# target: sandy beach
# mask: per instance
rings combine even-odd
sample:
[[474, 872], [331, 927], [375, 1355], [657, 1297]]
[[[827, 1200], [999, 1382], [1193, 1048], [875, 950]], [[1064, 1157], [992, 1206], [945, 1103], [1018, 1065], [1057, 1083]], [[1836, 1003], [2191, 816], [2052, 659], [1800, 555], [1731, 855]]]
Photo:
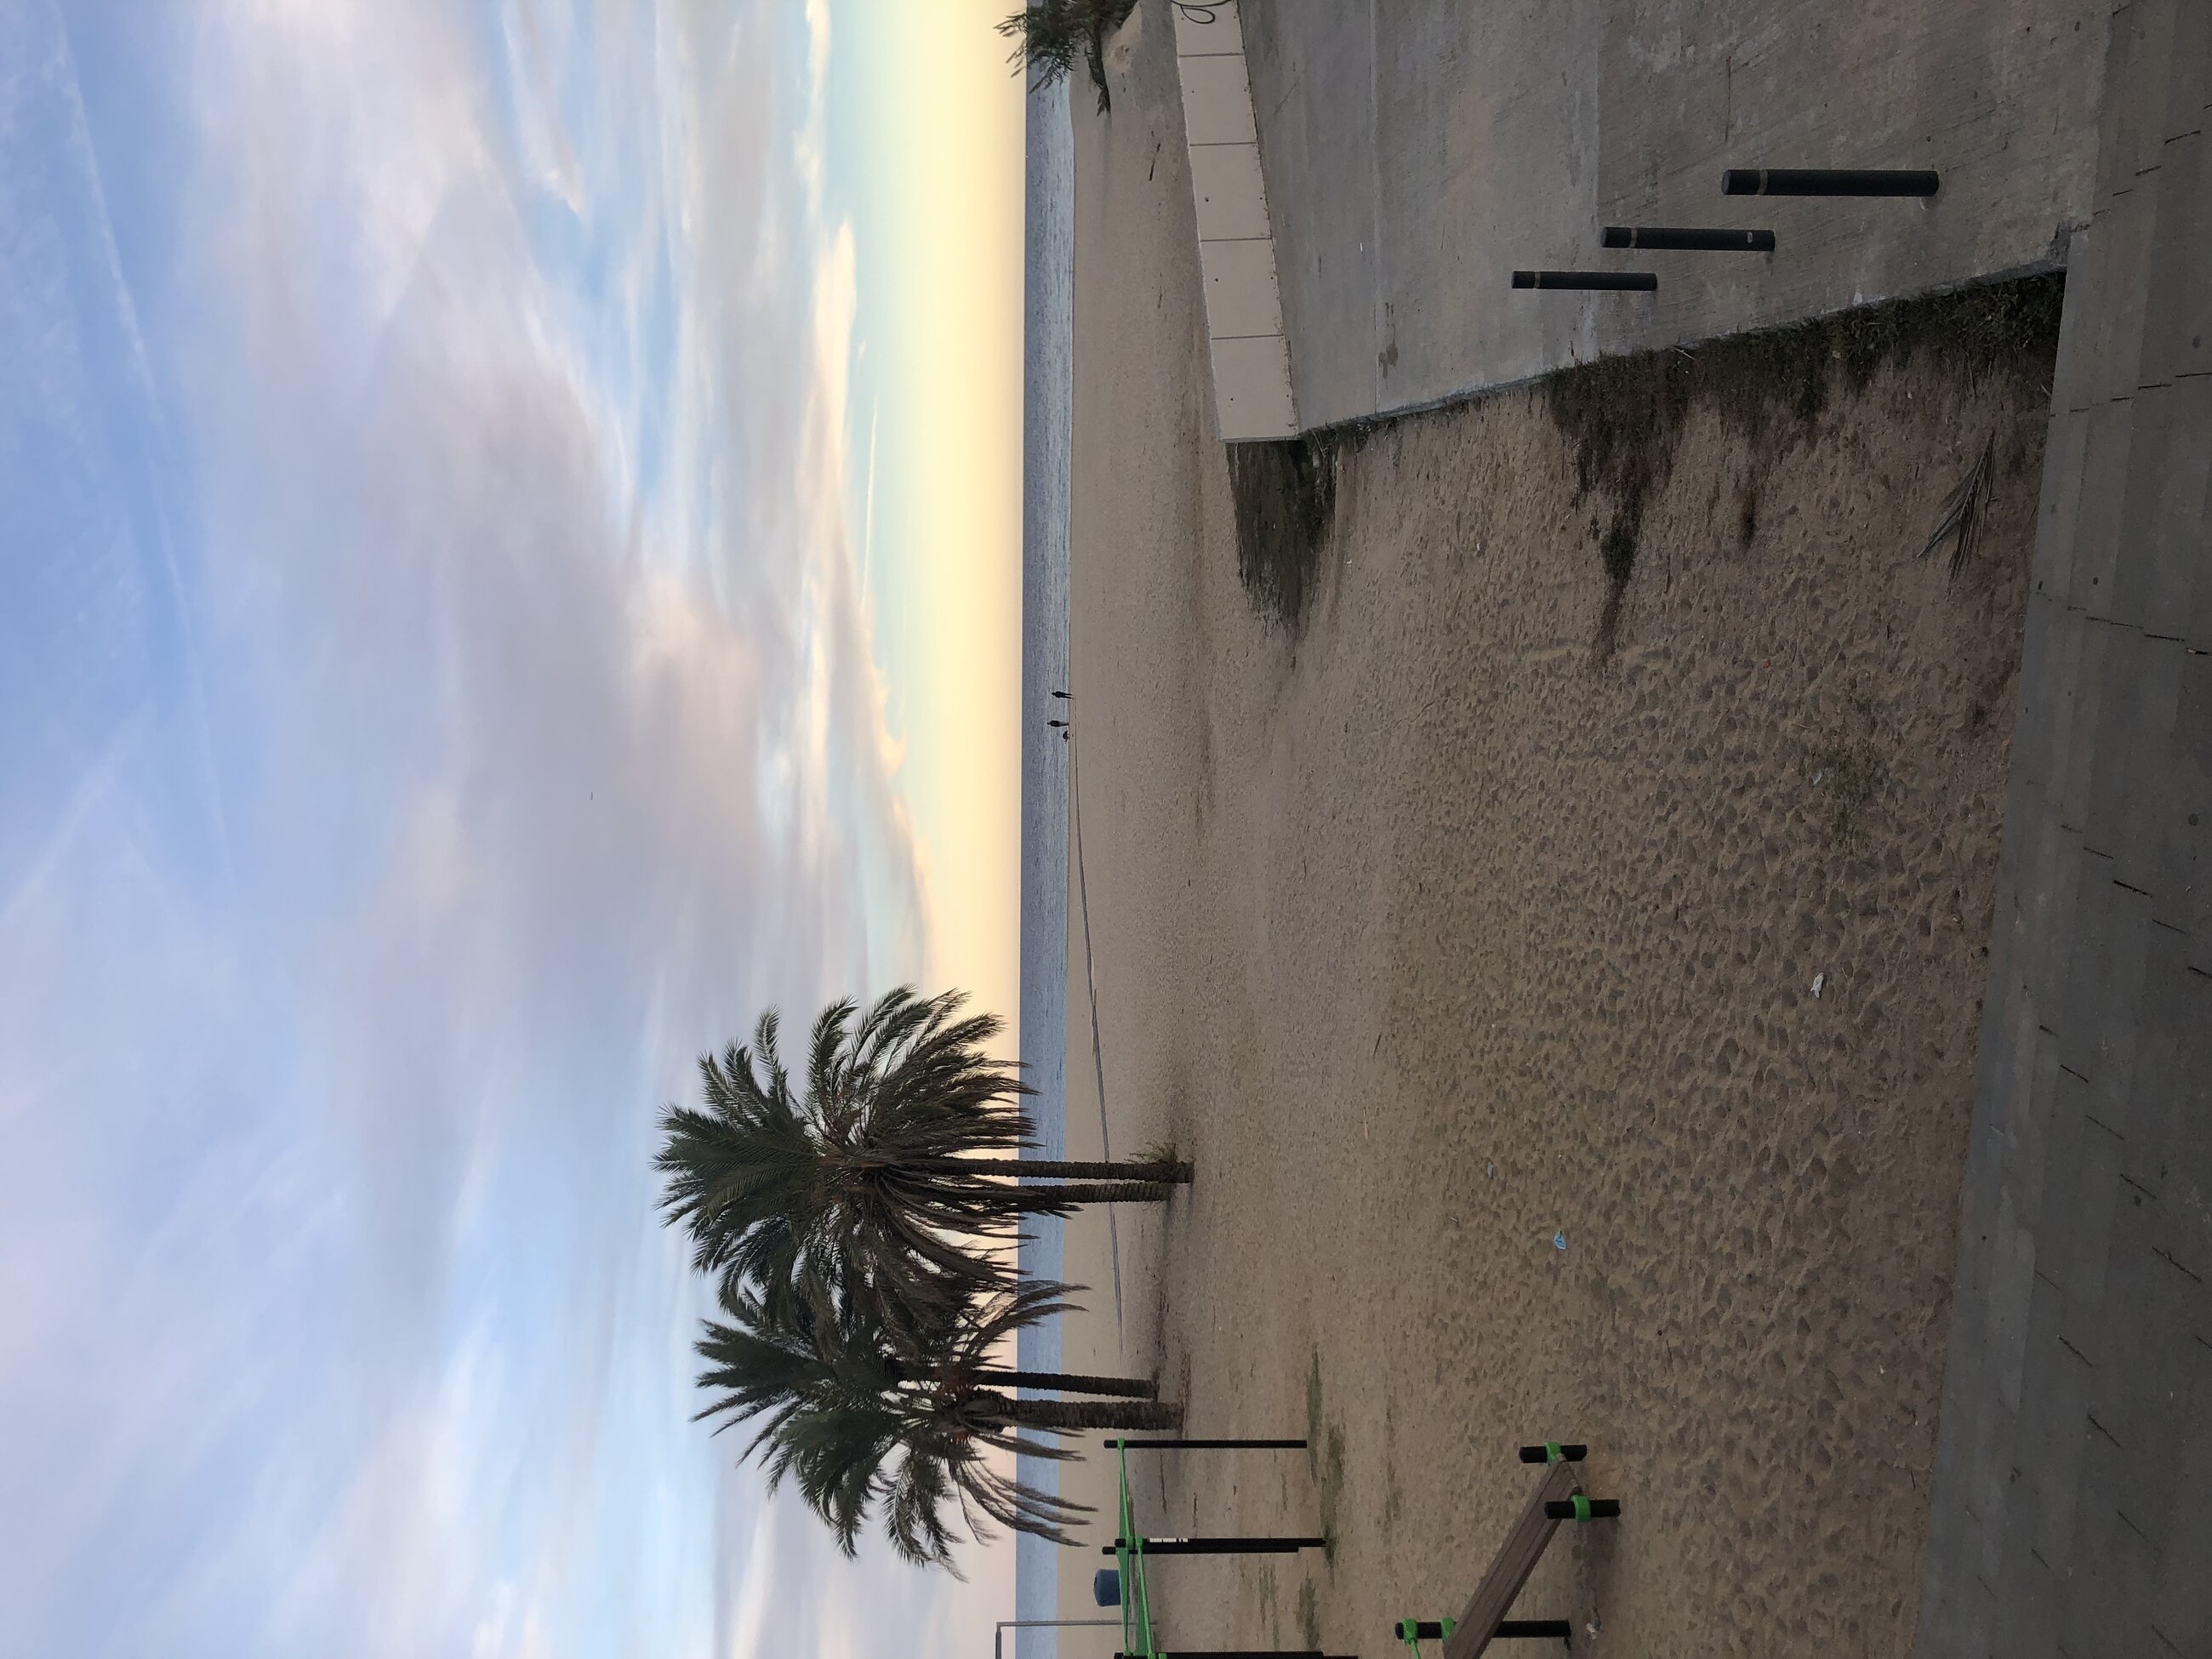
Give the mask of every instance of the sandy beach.
[[[1616, 591], [1598, 548], [1620, 506], [1541, 384], [1346, 436], [1303, 613], [1291, 619], [1240, 580], [1236, 501], [1212, 418], [1180, 111], [1164, 30], [1148, 30], [1117, 64], [1110, 120], [1078, 99], [1071, 661], [1082, 870], [1070, 870], [1066, 1155], [1095, 1157], [1102, 1139], [1084, 947], [1086, 912], [1111, 1151], [1171, 1141], [1199, 1174], [1165, 1211], [1121, 1214], [1119, 1324], [1103, 1216], [1068, 1223], [1066, 1273], [1091, 1289], [1062, 1342], [1067, 1368], [1155, 1372], [1196, 1434], [1309, 1434], [1313, 1452], [1167, 1455], [1144, 1467], [1138, 1502], [1154, 1532], [1328, 1532], [1330, 1554], [1157, 1565], [1154, 1600], [1166, 1644], [1384, 1653], [1395, 1617], [1455, 1615], [1532, 1481], [1512, 1448], [1545, 1437], [1589, 1441], [1588, 1490], [1622, 1499], [1627, 1520], [1562, 1534], [1516, 1611], [1576, 1620], [1577, 1655], [1899, 1655], [1913, 1644], [2007, 754], [2041, 461], [2046, 384], [1932, 353], [1820, 375], [1820, 395], [1747, 380], [1691, 400], [1643, 509], [1633, 574]], [[1979, 543], [1957, 571], [1918, 554], [1946, 495], [1987, 445], [1992, 484]], [[1061, 1555], [1061, 1616], [1084, 1617], [1111, 1518], [1111, 1463], [1101, 1454], [1062, 1475], [1065, 1491], [1103, 1505], [1091, 1546]], [[1110, 1632], [1068, 1631], [1071, 1658], [1111, 1651]]]

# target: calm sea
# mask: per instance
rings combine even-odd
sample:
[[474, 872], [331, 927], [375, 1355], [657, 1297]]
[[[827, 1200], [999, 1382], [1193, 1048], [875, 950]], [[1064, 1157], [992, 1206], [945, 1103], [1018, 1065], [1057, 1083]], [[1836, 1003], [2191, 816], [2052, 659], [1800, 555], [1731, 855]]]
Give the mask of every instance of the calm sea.
[[[1073, 183], [1069, 104], [1064, 88], [1029, 100], [1026, 134], [1023, 574], [1023, 692], [1019, 1039], [1042, 1157], [1063, 1156], [1068, 861], [1068, 746], [1046, 722], [1066, 715], [1067, 706], [1050, 695], [1067, 687]], [[1058, 1549], [1042, 1540], [1016, 1535], [1016, 1618], [1054, 1618]], [[1021, 1256], [1024, 1273], [1057, 1279], [1062, 1271], [1061, 1223], [1039, 1218]], [[1058, 1370], [1060, 1336], [1055, 1323], [1020, 1333], [1018, 1359], [1023, 1370]], [[1029, 1628], [1017, 1632], [1017, 1659], [1056, 1659], [1056, 1631]], [[1057, 1490], [1057, 1465], [1025, 1457], [1018, 1461], [1019, 1478], [1046, 1491]]]

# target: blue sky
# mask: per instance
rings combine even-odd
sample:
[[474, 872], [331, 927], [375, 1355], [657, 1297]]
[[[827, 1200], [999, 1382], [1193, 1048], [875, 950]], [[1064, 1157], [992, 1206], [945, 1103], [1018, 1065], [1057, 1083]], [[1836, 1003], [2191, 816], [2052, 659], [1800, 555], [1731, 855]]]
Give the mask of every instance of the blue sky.
[[897, 311], [864, 274], [897, 266], [859, 185], [884, 134], [829, 108], [857, 0], [6, 0], [0, 3], [0, 1656], [468, 1656], [975, 1653], [1005, 1606], [1008, 1550], [977, 1554], [965, 1591], [868, 1553], [854, 1567], [688, 1420], [697, 1292], [651, 1212], [653, 1111], [687, 1086], [691, 1058], [774, 1000], [796, 1008], [941, 967], [946, 824], [911, 810], [933, 738], [896, 724], [926, 654], [875, 603], [919, 555], [895, 532], [861, 550], [871, 436], [911, 409], [861, 348], [896, 344]]

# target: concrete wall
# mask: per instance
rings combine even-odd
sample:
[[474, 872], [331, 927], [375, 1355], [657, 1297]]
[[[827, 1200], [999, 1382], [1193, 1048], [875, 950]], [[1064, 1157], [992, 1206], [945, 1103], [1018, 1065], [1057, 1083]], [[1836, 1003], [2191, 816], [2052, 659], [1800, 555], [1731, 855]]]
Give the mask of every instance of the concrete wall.
[[[2089, 216], [2107, 6], [2085, 0], [1247, 0], [1243, 31], [1273, 223], [1298, 418], [1308, 428], [1420, 406], [1516, 381], [1596, 355], [1693, 341], [2063, 261], [2067, 232]], [[1723, 198], [1719, 174], [1727, 167], [1936, 167], [1945, 187], [1933, 202], [1817, 202]], [[1775, 255], [1604, 252], [1597, 232], [1608, 222], [1772, 227], [1780, 241]], [[1510, 271], [1525, 267], [1654, 270], [1662, 284], [1656, 296], [1511, 291]]]

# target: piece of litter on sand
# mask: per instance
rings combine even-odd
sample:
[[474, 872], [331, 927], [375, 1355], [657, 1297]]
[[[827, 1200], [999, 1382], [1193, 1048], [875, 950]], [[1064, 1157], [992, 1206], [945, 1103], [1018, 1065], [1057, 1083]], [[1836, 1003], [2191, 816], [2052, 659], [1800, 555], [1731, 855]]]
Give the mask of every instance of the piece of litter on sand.
[[1555, 1233], [1553, 1242], [1555, 1250], [1565, 1251], [1567, 1248], [1567, 1242], [1563, 1230]]
[[1486, 1161], [1486, 1172], [1487, 1176], [1495, 1178], [1495, 1167], [1494, 1161]]
[[1824, 775], [1823, 771], [1816, 771], [1810, 781], [1813, 786], [1817, 787], [1821, 783]]
[[1825, 972], [1817, 974], [1811, 984], [1811, 994], [1816, 1000], [1821, 997], [1825, 983]]

